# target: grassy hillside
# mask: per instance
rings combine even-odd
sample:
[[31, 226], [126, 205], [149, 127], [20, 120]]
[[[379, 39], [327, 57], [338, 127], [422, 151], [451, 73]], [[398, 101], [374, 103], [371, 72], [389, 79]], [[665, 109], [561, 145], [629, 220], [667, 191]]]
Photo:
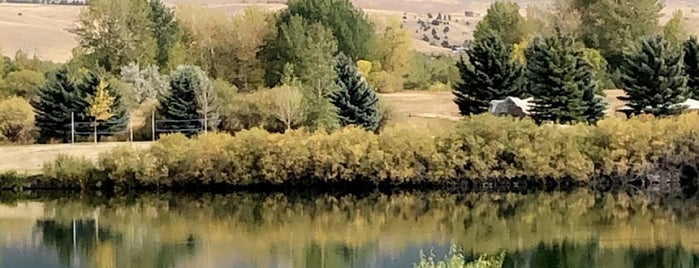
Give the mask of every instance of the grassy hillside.
[[[413, 47], [419, 51], [430, 53], [449, 53], [450, 50], [442, 47], [442, 43], [449, 46], [462, 44], [466, 40], [471, 38], [475, 26], [490, 4], [490, 0], [370, 0], [352, 0], [356, 5], [366, 10], [371, 16], [392, 17], [401, 20], [414, 37]], [[13, 55], [19, 48], [43, 58], [62, 62], [70, 58], [72, 49], [76, 44], [74, 37], [68, 30], [77, 18], [81, 7], [77, 6], [18, 4], [0, 3], [0, 45], [4, 54]], [[239, 12], [248, 6], [253, 5], [272, 10], [284, 8], [283, 0], [164, 0], [169, 5], [180, 3], [202, 3], [214, 8], [220, 9], [233, 13]], [[693, 24], [699, 23], [699, 1], [691, 0], [667, 0], [662, 22], [667, 21], [673, 10], [682, 9]], [[539, 1], [529, 0], [516, 0], [523, 8], [529, 5], [545, 6], [550, 0]], [[442, 20], [436, 25], [431, 24], [440, 13], [448, 18]], [[698, 34], [699, 29], [693, 28]], [[464, 15], [468, 10], [469, 16]], [[421, 21], [425, 23], [423, 27]]]

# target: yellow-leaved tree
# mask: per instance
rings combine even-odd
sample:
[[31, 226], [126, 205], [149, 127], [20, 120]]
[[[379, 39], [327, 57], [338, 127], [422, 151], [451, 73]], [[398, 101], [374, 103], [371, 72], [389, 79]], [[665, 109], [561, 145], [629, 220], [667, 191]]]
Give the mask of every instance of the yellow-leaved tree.
[[93, 126], [95, 138], [95, 144], [98, 140], [97, 131], [98, 121], [103, 121], [107, 120], [113, 116], [111, 109], [112, 104], [113, 105], [115, 98], [108, 93], [107, 88], [110, 85], [105, 80], [101, 80], [97, 87], [94, 95], [87, 96], [87, 101], [89, 104], [87, 113], [94, 118], [94, 122]]

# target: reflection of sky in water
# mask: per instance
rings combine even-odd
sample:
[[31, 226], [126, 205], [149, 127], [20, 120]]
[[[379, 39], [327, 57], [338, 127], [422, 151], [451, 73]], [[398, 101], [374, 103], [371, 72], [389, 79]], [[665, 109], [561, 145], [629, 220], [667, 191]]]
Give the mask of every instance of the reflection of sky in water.
[[[564, 194], [551, 197], [544, 195], [522, 196], [420, 196], [402, 195], [394, 198], [350, 199], [343, 203], [331, 198], [297, 201], [293, 199], [239, 196], [211, 201], [207, 198], [175, 201], [147, 198], [124, 204], [101, 205], [97, 210], [94, 204], [75, 200], [41, 203], [35, 202], [0, 205], [0, 267], [98, 267], [103, 264], [114, 264], [119, 267], [322, 267], [376, 267], [411, 267], [418, 259], [421, 248], [428, 254], [432, 248], [438, 260], [449, 250], [448, 240], [453, 239], [466, 248], [467, 259], [475, 259], [479, 253], [499, 248], [508, 249], [505, 267], [699, 267], [699, 256], [694, 253], [699, 247], [699, 215], [696, 203], [686, 202], [663, 209], [643, 198], [619, 197], [602, 198], [580, 194]], [[75, 241], [72, 219], [75, 219]]]

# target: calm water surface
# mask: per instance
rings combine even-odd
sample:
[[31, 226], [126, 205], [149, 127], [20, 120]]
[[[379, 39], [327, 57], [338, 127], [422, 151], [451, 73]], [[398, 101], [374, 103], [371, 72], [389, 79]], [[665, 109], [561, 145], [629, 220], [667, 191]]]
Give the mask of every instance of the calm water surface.
[[695, 199], [625, 193], [593, 194], [584, 190], [570, 193], [500, 194], [475, 193], [471, 194], [420, 193], [349, 195], [293, 196], [281, 194], [238, 194], [197, 196], [151, 195], [105, 199], [70, 197], [16, 198], [3, 196], [0, 208], [0, 266], [5, 267], [410, 267], [418, 260], [420, 250], [433, 251], [438, 258], [444, 255], [452, 243], [461, 247], [469, 258], [475, 258], [480, 254], [506, 252], [505, 267], [699, 267], [699, 202]]

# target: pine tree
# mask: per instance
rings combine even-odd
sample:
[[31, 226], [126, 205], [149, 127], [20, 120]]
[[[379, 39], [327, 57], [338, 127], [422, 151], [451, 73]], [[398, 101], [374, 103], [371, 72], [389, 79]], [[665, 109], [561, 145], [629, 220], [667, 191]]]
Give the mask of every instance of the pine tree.
[[585, 58], [579, 58], [578, 63], [579, 76], [577, 79], [579, 85], [583, 90], [583, 100], [586, 107], [583, 116], [588, 123], [595, 124], [605, 116], [605, 112], [607, 105], [604, 97], [597, 95], [599, 85], [596, 80], [595, 70]]
[[694, 98], [699, 98], [699, 43], [696, 36], [692, 36], [687, 40], [683, 43], [684, 57], [684, 65], [685, 73], [688, 79], [687, 84], [688, 89], [690, 92], [690, 96]]
[[71, 128], [71, 113], [78, 113], [83, 111], [81, 106], [76, 102], [79, 98], [76, 85], [71, 81], [67, 67], [63, 66], [50, 76], [47, 84], [40, 90], [38, 98], [32, 101], [31, 104], [35, 111], [35, 121], [40, 135], [39, 142], [46, 142], [52, 139], [59, 139], [64, 142], [68, 142], [70, 138]]
[[[527, 65], [526, 75], [528, 82], [528, 87], [534, 99], [534, 106], [531, 111], [533, 119], [540, 124], [545, 122], [566, 123], [587, 121], [586, 112], [588, 104], [594, 100], [594, 92], [596, 88], [590, 65], [586, 63], [582, 50], [575, 48], [573, 39], [562, 34], [558, 29], [555, 35], [545, 38], [537, 38], [526, 51]], [[588, 98], [587, 104], [584, 99], [586, 90], [593, 99]]]
[[164, 132], [182, 132], [189, 136], [204, 130], [205, 113], [209, 129], [217, 124], [218, 116], [216, 112], [218, 107], [217, 102], [216, 95], [212, 88], [212, 84], [204, 71], [199, 67], [191, 65], [180, 65], [170, 74], [170, 91], [165, 95], [161, 97], [158, 113], [163, 123], [156, 126]]
[[689, 92], [687, 88], [687, 78], [684, 73], [683, 51], [667, 42], [662, 35], [654, 35], [642, 39], [630, 53], [625, 54], [624, 61], [621, 68], [623, 88], [627, 96], [620, 99], [630, 102], [628, 104], [636, 114], [649, 113], [658, 116], [671, 115], [681, 113], [682, 108], [679, 104], [685, 101]]
[[502, 99], [509, 96], [514, 97], [523, 97], [522, 84], [523, 68], [519, 62], [512, 60], [512, 48], [505, 44], [500, 36], [492, 32], [481, 39], [477, 39], [472, 47], [467, 50], [468, 63], [462, 58], [457, 64], [463, 82], [458, 83], [453, 93], [456, 97], [455, 102], [458, 106], [462, 115], [480, 114], [486, 112], [492, 100]]
[[342, 126], [353, 125], [358, 125], [369, 131], [374, 131], [378, 128], [380, 117], [378, 103], [378, 98], [374, 89], [370, 87], [362, 76], [352, 60], [341, 52], [338, 57], [335, 69], [337, 73], [336, 83], [339, 89], [331, 95], [331, 102], [338, 110], [338, 118]]

